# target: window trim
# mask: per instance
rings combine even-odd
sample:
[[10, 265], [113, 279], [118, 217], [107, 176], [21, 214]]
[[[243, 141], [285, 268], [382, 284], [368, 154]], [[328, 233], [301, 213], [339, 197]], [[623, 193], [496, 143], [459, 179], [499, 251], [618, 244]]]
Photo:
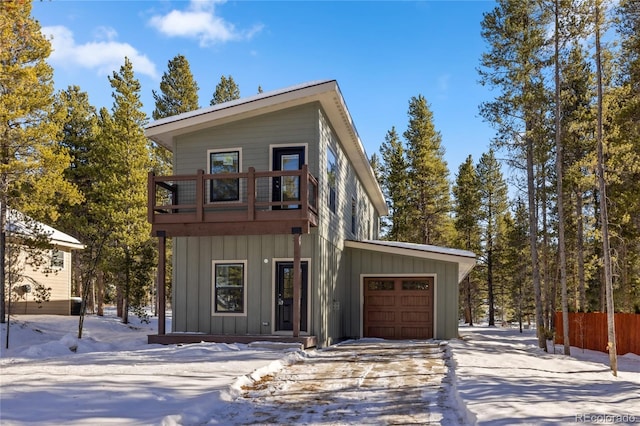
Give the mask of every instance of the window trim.
[[[211, 155], [218, 153], [238, 153], [238, 170], [234, 173], [241, 173], [243, 169], [242, 164], [242, 147], [231, 147], [229, 148], [225, 148], [207, 149], [207, 174], [211, 174]], [[242, 197], [241, 190], [240, 179], [236, 179], [237, 191], [237, 198], [233, 199], [215, 200], [213, 198], [211, 181], [207, 181], [206, 198], [208, 204], [232, 202], [242, 202]]]
[[[212, 260], [211, 295], [211, 316], [229, 316], [246, 317], [247, 315], [247, 271], [247, 259], [243, 260]], [[242, 312], [218, 312], [216, 300], [217, 293], [216, 280], [216, 267], [219, 265], [242, 265], [243, 271], [243, 284], [242, 288], [243, 294], [243, 308]]]

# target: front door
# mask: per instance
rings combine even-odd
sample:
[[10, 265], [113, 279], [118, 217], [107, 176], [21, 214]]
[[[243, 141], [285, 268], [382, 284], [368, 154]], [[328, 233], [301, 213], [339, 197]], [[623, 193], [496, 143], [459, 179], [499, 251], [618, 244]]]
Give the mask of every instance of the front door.
[[[294, 270], [292, 261], [286, 262], [276, 262], [276, 272], [275, 317], [276, 331], [286, 330], [293, 331], [293, 282]], [[301, 296], [300, 331], [308, 331], [307, 326], [307, 305], [308, 283], [308, 262], [301, 262], [301, 267], [302, 271], [301, 278]]]
[[[272, 171], [300, 170], [305, 162], [305, 147], [283, 147], [283, 148], [273, 148], [273, 158]], [[273, 178], [273, 202], [300, 201], [300, 178], [297, 176], [285, 176]], [[293, 204], [274, 206], [273, 209], [300, 209], [300, 203]]]

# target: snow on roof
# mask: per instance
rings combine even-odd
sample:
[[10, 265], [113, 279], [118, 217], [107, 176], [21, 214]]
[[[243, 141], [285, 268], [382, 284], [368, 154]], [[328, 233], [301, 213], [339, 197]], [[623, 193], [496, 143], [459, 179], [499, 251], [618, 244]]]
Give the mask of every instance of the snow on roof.
[[461, 282], [475, 266], [476, 258], [475, 253], [466, 250], [456, 249], [432, 245], [393, 241], [373, 240], [354, 241], [349, 240], [344, 242], [346, 246], [355, 248], [393, 253], [408, 256], [412, 256], [457, 263], [459, 266], [458, 282]]
[[[84, 249], [85, 247], [80, 241], [75, 238], [52, 227], [37, 221], [37, 226], [41, 232], [47, 235], [51, 243], [55, 245], [76, 249]], [[26, 224], [25, 217], [22, 213], [9, 209], [6, 228], [7, 231], [17, 234], [27, 235], [33, 235], [34, 230]]]

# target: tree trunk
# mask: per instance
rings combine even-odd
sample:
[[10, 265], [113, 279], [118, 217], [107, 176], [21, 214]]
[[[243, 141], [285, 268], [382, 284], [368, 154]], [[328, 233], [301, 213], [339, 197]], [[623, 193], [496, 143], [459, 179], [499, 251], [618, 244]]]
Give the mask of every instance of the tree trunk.
[[595, 44], [596, 50], [595, 54], [597, 85], [597, 122], [598, 186], [600, 194], [600, 210], [603, 256], [603, 269], [606, 299], [608, 336], [608, 343], [607, 347], [609, 352], [610, 366], [613, 375], [617, 377], [617, 354], [615, 328], [615, 314], [613, 297], [612, 268], [610, 250], [606, 188], [604, 149], [603, 132], [603, 92], [602, 69], [602, 53], [600, 39], [601, 23], [600, 0], [596, 0], [595, 9]]
[[5, 293], [5, 279], [6, 281], [5, 272], [6, 234], [5, 232], [7, 219], [7, 209], [6, 204], [0, 200], [0, 323], [6, 323], [6, 307], [5, 302], [6, 298]]
[[104, 273], [101, 271], [97, 271], [96, 283], [97, 297], [97, 316], [104, 316], [104, 297], [105, 293], [104, 284]]
[[576, 210], [577, 232], [576, 241], [578, 282], [579, 292], [579, 312], [587, 312], [586, 289], [585, 278], [584, 255], [584, 236], [583, 211], [582, 197], [583, 195], [581, 191], [577, 191], [576, 196]]
[[471, 280], [469, 274], [466, 279], [467, 284], [466, 287], [466, 298], [468, 321], [469, 326], [473, 326], [473, 312], [472, 295]]
[[569, 326], [566, 260], [565, 244], [564, 201], [563, 178], [563, 146], [561, 136], [561, 112], [560, 81], [559, 46], [559, 0], [555, 0], [555, 26], [554, 49], [555, 75], [555, 133], [556, 155], [557, 202], [558, 216], [558, 241], [561, 294], [564, 355], [570, 355]]
[[489, 236], [489, 242], [488, 240], [489, 247], [487, 253], [487, 285], [488, 291], [489, 319], [488, 326], [495, 326], [495, 301], [493, 281], [493, 254], [491, 236]]
[[117, 287], [116, 285], [116, 313], [117, 317], [122, 318], [123, 316], [123, 306], [124, 300], [122, 288], [119, 284]]
[[545, 327], [548, 330], [552, 329], [553, 313], [554, 308], [553, 301], [553, 297], [552, 282], [549, 264], [549, 235], [547, 213], [547, 194], [545, 188], [546, 176], [545, 169], [545, 165], [540, 165], [542, 177], [539, 181], [537, 191], [540, 195], [540, 211], [542, 215], [541, 223], [542, 225], [542, 265], [541, 284], [543, 288], [543, 312]]
[[[531, 252], [532, 272], [535, 302], [536, 324], [538, 343], [539, 347], [546, 350], [546, 342], [541, 291], [540, 274], [538, 262], [537, 237], [537, 221], [534, 178], [534, 170], [533, 166], [534, 162], [534, 144], [531, 136], [527, 133], [526, 137], [527, 175], [528, 209], [529, 231], [529, 239]], [[530, 125], [527, 123], [527, 131], [530, 131]]]

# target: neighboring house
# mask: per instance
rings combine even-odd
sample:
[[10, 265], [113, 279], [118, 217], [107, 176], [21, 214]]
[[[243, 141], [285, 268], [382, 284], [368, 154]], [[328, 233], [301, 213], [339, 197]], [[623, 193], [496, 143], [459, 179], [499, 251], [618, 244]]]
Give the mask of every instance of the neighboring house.
[[[38, 256], [41, 264], [37, 268], [29, 265], [27, 261], [32, 258], [28, 253], [27, 249], [16, 243], [20, 238], [31, 235], [34, 231], [30, 225], [26, 225], [22, 215], [10, 210], [7, 227], [8, 240], [15, 242], [8, 247], [21, 250], [16, 256], [9, 254], [8, 258], [21, 263], [21, 272], [16, 281], [10, 283], [11, 302], [10, 311], [12, 315], [29, 314], [42, 314], [71, 315], [78, 306], [78, 302], [72, 298], [71, 288], [72, 278], [72, 254], [74, 250], [84, 249], [84, 245], [71, 236], [44, 224], [37, 224], [38, 233], [45, 235], [52, 247], [47, 249], [38, 250]], [[48, 300], [38, 303], [38, 287], [48, 288]], [[9, 291], [5, 295], [9, 298]]]
[[173, 237], [172, 331], [164, 331], [164, 289], [160, 286], [160, 322], [158, 335], [149, 336], [149, 342], [291, 340], [323, 347], [347, 338], [376, 337], [395, 339], [454, 338], [458, 332], [458, 284], [475, 265], [475, 255], [467, 251], [379, 240], [379, 218], [388, 214], [387, 206], [336, 81], [331, 80], [308, 83], [208, 107], [153, 122], [146, 127], [146, 136], [173, 152], [173, 177], [149, 176], [149, 217], [153, 235], [159, 237], [159, 283], [164, 281], [166, 237]]

